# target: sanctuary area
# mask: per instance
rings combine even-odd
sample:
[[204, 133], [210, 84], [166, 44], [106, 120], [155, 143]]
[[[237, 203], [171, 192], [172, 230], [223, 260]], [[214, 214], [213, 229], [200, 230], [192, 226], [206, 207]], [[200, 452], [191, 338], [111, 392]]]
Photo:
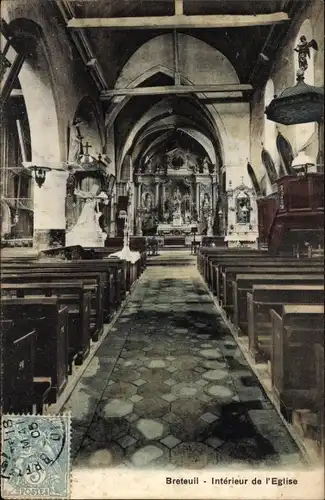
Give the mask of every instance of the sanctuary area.
[[[171, 469], [167, 477], [177, 477], [175, 469], [193, 469], [183, 477], [198, 477], [194, 469], [231, 468], [230, 477], [236, 477], [236, 467], [252, 469], [302, 469], [321, 464], [324, 454], [324, 2], [319, 0], [5, 0], [1, 6], [1, 341], [1, 409], [3, 414], [62, 415], [71, 412], [71, 469], [107, 467]], [[27, 479], [28, 456], [3, 441], [2, 451], [13, 456], [3, 464], [8, 473], [1, 483], [10, 498], [18, 498]], [[41, 473], [36, 488], [45, 488]], [[66, 498], [57, 489], [54, 498]]]

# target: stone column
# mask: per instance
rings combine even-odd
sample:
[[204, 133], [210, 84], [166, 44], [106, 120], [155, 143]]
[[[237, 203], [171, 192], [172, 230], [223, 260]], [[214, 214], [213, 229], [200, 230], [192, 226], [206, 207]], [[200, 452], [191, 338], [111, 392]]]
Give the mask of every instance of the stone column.
[[142, 185], [142, 184], [143, 183], [139, 182], [138, 182], [136, 186], [136, 233], [138, 236], [142, 236], [142, 220], [140, 214], [139, 216], [139, 211], [141, 208]]
[[65, 214], [66, 186], [67, 173], [63, 171], [57, 171], [53, 170], [46, 173], [46, 177], [43, 185], [40, 188], [33, 179], [34, 207], [34, 224], [33, 247], [38, 251], [44, 250], [51, 247], [60, 246], [65, 246], [66, 219]]
[[156, 204], [158, 214], [159, 214], [160, 204], [159, 193], [160, 179], [156, 177], [154, 181], [155, 183], [155, 206]]
[[162, 214], [164, 217], [165, 207], [165, 182], [163, 182], [162, 185], [161, 202], [161, 206]]
[[[130, 236], [134, 234], [134, 224], [135, 206], [136, 202], [135, 197], [135, 187], [133, 182], [129, 182], [130, 192], [130, 197], [128, 201], [128, 208], [127, 210], [128, 218], [129, 234]], [[126, 190], [128, 189], [127, 187]]]
[[115, 237], [116, 235], [116, 196], [114, 192], [112, 195], [112, 197], [110, 203], [111, 212], [110, 215], [110, 229], [109, 236], [111, 237]]
[[212, 177], [212, 212], [213, 222], [213, 226], [215, 229], [217, 219], [218, 217], [217, 204], [218, 200], [217, 191], [217, 176], [214, 172], [211, 177]]
[[197, 212], [199, 220], [201, 219], [201, 215], [200, 198], [200, 183], [199, 183], [196, 178], [196, 204]]

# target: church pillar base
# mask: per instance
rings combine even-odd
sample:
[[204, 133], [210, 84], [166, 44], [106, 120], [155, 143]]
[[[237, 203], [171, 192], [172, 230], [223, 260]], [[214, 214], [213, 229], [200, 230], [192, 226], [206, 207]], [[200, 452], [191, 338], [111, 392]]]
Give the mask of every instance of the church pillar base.
[[41, 251], [46, 249], [60, 247], [65, 245], [65, 229], [34, 229], [33, 240], [33, 248], [38, 251]]

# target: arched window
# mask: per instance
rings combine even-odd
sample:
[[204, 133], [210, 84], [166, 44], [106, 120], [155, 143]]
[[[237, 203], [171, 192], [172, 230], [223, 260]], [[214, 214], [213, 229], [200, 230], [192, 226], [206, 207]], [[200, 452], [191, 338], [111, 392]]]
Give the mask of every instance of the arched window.
[[[293, 145], [296, 156], [301, 150], [306, 150], [308, 156], [315, 156], [315, 161], [318, 149], [317, 144], [316, 123], [306, 123], [304, 124], [299, 124], [295, 125], [294, 139], [294, 143]], [[304, 82], [309, 85], [314, 85], [315, 79], [314, 59], [315, 55], [314, 49], [310, 48], [310, 58], [307, 57], [308, 66], [304, 74]], [[300, 38], [304, 35], [309, 43], [313, 38], [313, 28], [308, 18], [301, 25], [294, 43], [294, 48], [301, 42]], [[296, 83], [296, 74], [299, 68], [298, 54], [294, 51], [294, 83]]]
[[[269, 153], [278, 171], [279, 163], [279, 158], [276, 146], [276, 138], [277, 134], [276, 127], [276, 123], [272, 121], [267, 119], [266, 115], [264, 115], [264, 139], [263, 143], [264, 147]], [[266, 108], [274, 98], [274, 85], [272, 79], [269, 79], [266, 85], [264, 95], [264, 108]]]

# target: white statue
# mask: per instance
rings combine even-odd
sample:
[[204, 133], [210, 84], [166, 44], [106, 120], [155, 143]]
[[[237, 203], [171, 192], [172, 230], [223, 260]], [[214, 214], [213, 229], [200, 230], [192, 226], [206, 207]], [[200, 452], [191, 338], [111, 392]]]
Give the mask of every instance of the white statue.
[[152, 197], [151, 193], [147, 192], [144, 197], [143, 203], [144, 207], [147, 212], [151, 212], [151, 211], [153, 207]]
[[66, 246], [76, 245], [80, 245], [84, 247], [103, 247], [106, 239], [107, 235], [101, 228], [99, 224], [99, 219], [102, 214], [99, 210], [99, 203], [102, 202], [107, 205], [108, 201], [108, 197], [105, 192], [100, 192], [97, 196], [94, 192], [98, 190], [97, 186], [94, 186], [92, 192], [88, 193], [77, 189], [75, 191], [75, 195], [86, 200], [85, 204], [76, 224], [71, 231], [66, 234]]
[[211, 214], [209, 214], [207, 218], [207, 236], [213, 236], [213, 218]]
[[179, 189], [178, 186], [174, 193], [174, 198], [173, 221], [173, 225], [176, 226], [181, 226], [183, 223], [183, 219], [181, 209], [181, 194]]
[[80, 126], [83, 122], [82, 123], [81, 119], [77, 118], [74, 123], [71, 127], [70, 132], [70, 141], [69, 146], [68, 163], [77, 163], [80, 155], [82, 152], [82, 141], [83, 137], [81, 135], [80, 130]]
[[210, 200], [209, 195], [208, 193], [204, 193], [203, 200], [202, 199], [202, 204], [201, 209], [202, 207], [202, 212], [206, 212], [207, 211], [211, 208], [210, 205]]
[[208, 158], [206, 157], [205, 157], [202, 163], [203, 173], [209, 173], [209, 169], [210, 163]]
[[128, 261], [132, 263], [133, 263], [137, 262], [140, 258], [141, 257], [140, 252], [136, 251], [131, 251], [129, 247], [130, 234], [129, 233], [129, 227], [128, 216], [125, 220], [124, 228], [123, 247], [120, 251], [114, 253], [109, 255], [107, 259], [111, 258], [118, 257], [119, 259]]

